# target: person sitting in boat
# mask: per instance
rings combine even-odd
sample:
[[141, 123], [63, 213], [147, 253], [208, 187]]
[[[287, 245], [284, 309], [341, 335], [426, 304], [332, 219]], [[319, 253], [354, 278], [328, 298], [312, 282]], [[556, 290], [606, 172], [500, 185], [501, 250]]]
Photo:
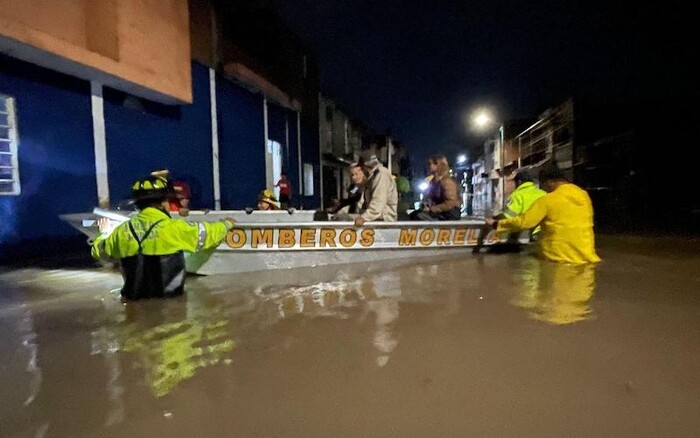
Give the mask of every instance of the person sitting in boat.
[[358, 227], [369, 221], [380, 221], [393, 222], [397, 221], [397, 215], [398, 195], [396, 185], [390, 171], [382, 165], [376, 156], [366, 149], [362, 152], [363, 158], [363, 166], [365, 170], [369, 175], [363, 191], [363, 204], [358, 216], [354, 219], [354, 224]]
[[196, 223], [170, 217], [168, 196], [172, 193], [167, 178], [150, 176], [146, 179], [138, 181], [132, 186], [132, 195], [139, 211], [136, 216], [118, 226], [109, 234], [106, 221], [99, 221], [100, 235], [92, 242], [91, 255], [96, 259], [109, 258], [119, 260], [124, 283], [121, 292], [122, 297], [129, 300], [169, 297], [182, 294], [184, 290], [185, 274], [185, 260], [183, 251], [194, 252], [217, 247], [225, 238], [228, 231], [235, 226], [235, 221], [229, 217], [218, 222], [204, 223]]
[[171, 196], [169, 200], [171, 212], [177, 212], [181, 216], [188, 216], [190, 209], [191, 190], [188, 183], [182, 181], [172, 181], [172, 187], [174, 191], [174, 196]]
[[268, 189], [264, 189], [258, 196], [258, 201], [257, 205], [259, 210], [267, 211], [278, 210], [280, 209], [280, 204], [275, 195], [273, 191]]
[[170, 173], [168, 169], [164, 169], [151, 172], [150, 176], [158, 178], [159, 177], [167, 180], [171, 190], [169, 196], [169, 212], [176, 212], [181, 216], [188, 216], [190, 209], [191, 190], [188, 183], [181, 181], [173, 181], [170, 177]]
[[350, 175], [352, 183], [348, 189], [347, 198], [340, 200], [338, 205], [327, 211], [333, 215], [333, 219], [339, 221], [353, 221], [361, 209], [362, 203], [362, 195], [367, 179], [367, 175], [363, 167], [362, 162], [358, 161], [350, 164]]
[[413, 220], [430, 221], [441, 220], [460, 220], [461, 205], [458, 193], [457, 184], [450, 175], [450, 171], [449, 164], [446, 157], [442, 155], [434, 155], [428, 161], [428, 168], [431, 178], [428, 188], [424, 194], [424, 201], [421, 208], [411, 213], [410, 218]]

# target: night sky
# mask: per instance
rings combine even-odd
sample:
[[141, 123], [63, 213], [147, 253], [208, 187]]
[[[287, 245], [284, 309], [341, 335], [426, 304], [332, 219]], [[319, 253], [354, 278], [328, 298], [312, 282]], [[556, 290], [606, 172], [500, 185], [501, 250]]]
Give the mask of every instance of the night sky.
[[408, 145], [416, 168], [431, 153], [446, 153], [451, 161], [457, 153], [468, 148], [480, 148], [485, 136], [471, 131], [467, 121], [469, 113], [479, 106], [488, 106], [502, 119], [535, 119], [540, 112], [571, 97], [594, 103], [660, 100], [699, 96], [687, 64], [698, 49], [692, 49], [691, 29], [698, 27], [683, 19], [691, 15], [674, 0], [654, 4], [550, 1], [473, 1], [287, 0], [279, 3], [286, 22], [318, 56], [322, 92], [333, 98], [352, 116], [365, 121], [380, 133], [390, 129], [393, 136]]

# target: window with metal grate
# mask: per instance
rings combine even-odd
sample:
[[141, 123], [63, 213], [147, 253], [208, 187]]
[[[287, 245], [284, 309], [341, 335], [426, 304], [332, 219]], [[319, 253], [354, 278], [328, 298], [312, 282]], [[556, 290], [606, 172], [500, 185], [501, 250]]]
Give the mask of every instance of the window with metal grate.
[[7, 195], [17, 195], [21, 194], [18, 162], [18, 137], [15, 104], [15, 100], [7, 95], [0, 94], [0, 196]]

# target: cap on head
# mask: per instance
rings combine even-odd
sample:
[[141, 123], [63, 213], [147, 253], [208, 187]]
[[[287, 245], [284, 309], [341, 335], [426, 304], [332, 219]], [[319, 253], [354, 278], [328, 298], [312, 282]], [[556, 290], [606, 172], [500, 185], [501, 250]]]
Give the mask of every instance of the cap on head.
[[379, 161], [375, 153], [370, 149], [365, 149], [360, 152], [360, 161], [365, 167], [372, 168], [378, 165]]

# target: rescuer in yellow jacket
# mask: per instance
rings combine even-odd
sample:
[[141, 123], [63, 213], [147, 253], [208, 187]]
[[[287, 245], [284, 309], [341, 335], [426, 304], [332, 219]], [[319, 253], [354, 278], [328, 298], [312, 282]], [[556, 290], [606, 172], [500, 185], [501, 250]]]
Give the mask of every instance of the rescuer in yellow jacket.
[[[522, 214], [529, 209], [536, 200], [546, 195], [546, 192], [536, 186], [530, 174], [526, 171], [520, 171], [514, 176], [513, 181], [516, 187], [514, 191], [510, 194], [506, 208], [500, 215], [495, 218], [497, 220], [514, 217]], [[537, 234], [541, 231], [541, 227], [537, 226], [532, 231], [533, 236]], [[514, 233], [515, 241], [520, 233]]]
[[165, 178], [152, 176], [147, 179], [136, 182], [132, 188], [132, 192], [136, 205], [140, 211], [135, 217], [119, 225], [110, 234], [101, 227], [102, 232], [92, 244], [92, 256], [96, 259], [107, 257], [119, 260], [124, 281], [121, 293], [124, 298], [134, 300], [145, 298], [175, 296], [183, 293], [185, 274], [185, 263], [183, 251], [193, 252], [216, 247], [223, 241], [229, 229], [234, 227], [235, 221], [229, 218], [213, 223], [193, 223], [170, 217], [168, 196], [170, 192], [170, 186]]
[[539, 224], [543, 227], [540, 240], [541, 254], [547, 259], [557, 262], [577, 264], [588, 263], [598, 263], [600, 259], [595, 251], [593, 224], [593, 210], [590, 198], [584, 190], [566, 180], [560, 170], [556, 168], [540, 170], [540, 183], [548, 193], [534, 202], [530, 208], [522, 214], [514, 217], [498, 220], [489, 219], [487, 222], [497, 227], [498, 231], [507, 231], [511, 232], [533, 228]]
[[516, 186], [515, 190], [510, 195], [506, 208], [503, 212], [506, 217], [514, 217], [525, 213], [536, 200], [546, 195], [546, 192], [536, 186], [530, 174], [525, 171], [520, 171], [514, 176], [513, 180]]

